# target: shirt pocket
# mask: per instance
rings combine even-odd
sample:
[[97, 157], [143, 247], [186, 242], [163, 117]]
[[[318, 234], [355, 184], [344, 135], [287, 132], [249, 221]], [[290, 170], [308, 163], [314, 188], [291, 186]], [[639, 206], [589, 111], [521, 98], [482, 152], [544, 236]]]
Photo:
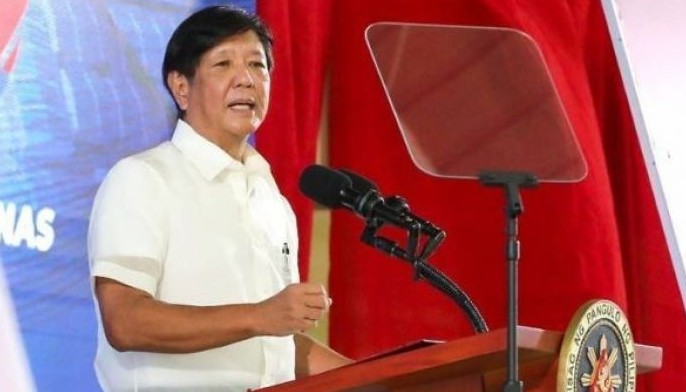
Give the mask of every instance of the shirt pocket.
[[272, 248], [271, 257], [272, 265], [276, 273], [280, 280], [280, 282], [284, 287], [290, 284], [298, 282], [297, 275], [296, 257], [292, 253], [292, 246], [286, 239], [278, 246], [270, 245], [271, 250]]
[[271, 264], [282, 285], [285, 286], [298, 281], [299, 277], [297, 265], [297, 238], [291, 238], [292, 224], [289, 219], [289, 212], [284, 204], [281, 194], [263, 178], [252, 175], [249, 179], [249, 204], [250, 214], [255, 225], [261, 234], [263, 246], [267, 248]]

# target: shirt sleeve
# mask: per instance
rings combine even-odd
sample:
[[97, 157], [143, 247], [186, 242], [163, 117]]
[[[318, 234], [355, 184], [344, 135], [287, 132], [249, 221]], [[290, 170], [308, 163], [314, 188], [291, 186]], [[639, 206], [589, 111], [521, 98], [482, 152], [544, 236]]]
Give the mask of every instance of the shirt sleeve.
[[110, 171], [101, 185], [95, 198], [89, 227], [88, 250], [92, 277], [106, 277], [147, 292], [155, 297], [161, 273], [167, 245], [168, 219], [166, 212], [168, 207], [165, 196], [166, 189], [160, 176], [144, 160], [134, 157], [129, 157], [116, 164]]

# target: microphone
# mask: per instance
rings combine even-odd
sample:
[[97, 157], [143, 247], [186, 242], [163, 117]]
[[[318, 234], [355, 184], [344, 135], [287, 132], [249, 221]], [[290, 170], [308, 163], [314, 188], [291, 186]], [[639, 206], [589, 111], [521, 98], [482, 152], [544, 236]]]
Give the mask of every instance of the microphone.
[[[429, 240], [425, 244], [421, 257], [424, 259], [428, 258], [438, 247], [446, 237], [446, 233], [441, 229], [430, 222], [412, 213], [406, 200], [400, 196], [391, 196], [385, 199], [385, 204], [394, 210], [413, 221], [419, 223], [421, 232], [428, 236]], [[373, 189], [378, 190], [377, 185], [370, 180], [354, 172], [344, 169], [338, 169], [351, 179], [353, 188], [363, 190]], [[398, 251], [393, 243], [389, 244], [383, 244], [384, 238], [375, 238], [374, 246], [396, 256]]]
[[363, 191], [374, 190], [378, 192], [378, 186], [373, 182], [367, 178], [361, 175], [351, 171], [347, 169], [339, 168], [341, 169], [336, 169], [349, 177], [352, 182], [353, 188]]
[[299, 185], [301, 192], [311, 199], [320, 204], [333, 209], [342, 207], [350, 210], [367, 220], [376, 220], [406, 229], [416, 229], [420, 224], [403, 213], [388, 206], [370, 181], [355, 184], [351, 178], [340, 171], [328, 168], [321, 165], [311, 165], [305, 169], [301, 175]]
[[[364, 177], [344, 169], [336, 170], [319, 165], [311, 165], [304, 170], [300, 177], [299, 188], [307, 197], [331, 209], [343, 207], [366, 219], [367, 225], [362, 235], [362, 241], [395, 257], [411, 262], [415, 273], [415, 279], [424, 278], [434, 287], [446, 294], [466, 312], [472, 325], [477, 332], [487, 332], [488, 328], [481, 314], [466, 293], [448, 277], [425, 261], [436, 249], [446, 237], [445, 232], [428, 222], [410, 213], [408, 203], [400, 196], [392, 196], [386, 200], [381, 197], [375, 184]], [[378, 222], [391, 224], [409, 230], [407, 249], [403, 248], [392, 240], [375, 235], [380, 226]], [[425, 243], [421, 254], [416, 254], [419, 234], [429, 235], [429, 239]]]
[[[429, 236], [433, 238], [438, 237], [442, 240], [445, 236], [445, 232], [428, 221], [410, 212], [409, 206], [406, 200], [400, 196], [391, 196], [385, 199], [385, 204], [405, 216], [421, 225], [421, 231]], [[351, 179], [353, 188], [364, 191], [372, 189], [378, 192], [378, 188], [375, 183], [363, 176], [346, 169], [337, 169]]]

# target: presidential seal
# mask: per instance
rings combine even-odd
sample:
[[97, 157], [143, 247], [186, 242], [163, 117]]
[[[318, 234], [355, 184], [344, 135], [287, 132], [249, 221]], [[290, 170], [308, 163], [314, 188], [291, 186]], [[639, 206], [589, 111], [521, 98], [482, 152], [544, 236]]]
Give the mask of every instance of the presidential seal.
[[596, 300], [584, 304], [575, 314], [564, 336], [559, 361], [557, 381], [557, 392], [635, 392], [636, 380], [636, 362], [633, 339], [627, 319], [621, 309], [615, 303], [605, 300]]

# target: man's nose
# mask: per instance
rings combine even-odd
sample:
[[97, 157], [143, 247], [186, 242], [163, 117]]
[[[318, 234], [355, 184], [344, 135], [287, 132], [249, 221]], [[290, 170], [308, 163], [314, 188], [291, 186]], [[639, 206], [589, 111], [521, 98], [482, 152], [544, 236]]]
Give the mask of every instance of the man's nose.
[[234, 82], [235, 86], [250, 87], [254, 86], [254, 80], [249, 68], [247, 65], [242, 65], [237, 67], [237, 71], [234, 77]]

